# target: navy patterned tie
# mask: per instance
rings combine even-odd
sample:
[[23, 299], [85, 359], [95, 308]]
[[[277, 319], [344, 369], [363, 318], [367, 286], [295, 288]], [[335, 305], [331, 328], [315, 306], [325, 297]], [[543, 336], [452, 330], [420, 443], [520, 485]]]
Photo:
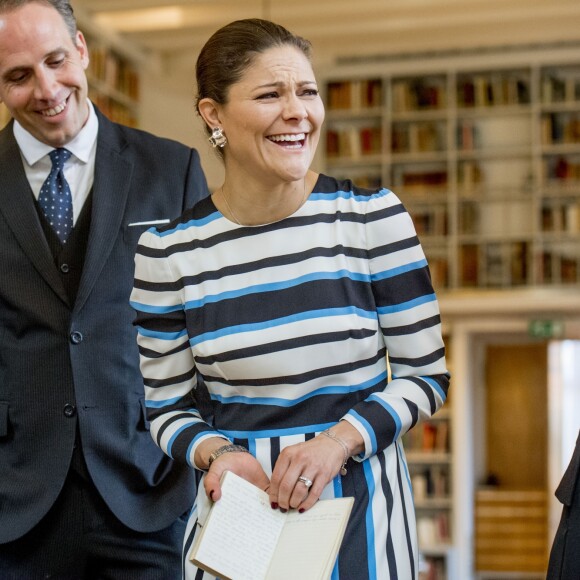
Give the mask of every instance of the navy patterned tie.
[[57, 235], [60, 241], [64, 244], [73, 227], [73, 218], [72, 197], [69, 185], [65, 178], [63, 170], [65, 162], [70, 158], [71, 152], [63, 148], [58, 148], [49, 153], [52, 163], [52, 168], [40, 191], [39, 198], [39, 203], [51, 226]]

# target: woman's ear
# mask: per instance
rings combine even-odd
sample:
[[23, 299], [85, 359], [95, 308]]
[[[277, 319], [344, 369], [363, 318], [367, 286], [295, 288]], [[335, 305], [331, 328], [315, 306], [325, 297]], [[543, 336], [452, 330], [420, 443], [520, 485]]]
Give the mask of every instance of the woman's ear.
[[210, 98], [204, 98], [199, 101], [198, 105], [198, 109], [201, 116], [210, 129], [210, 130], [216, 127], [221, 127], [220, 117], [219, 115], [218, 106], [214, 100]]

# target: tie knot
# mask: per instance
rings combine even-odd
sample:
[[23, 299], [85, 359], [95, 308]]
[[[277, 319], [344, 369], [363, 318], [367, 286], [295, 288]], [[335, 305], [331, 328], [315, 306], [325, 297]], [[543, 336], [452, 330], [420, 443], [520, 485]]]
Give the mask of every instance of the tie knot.
[[51, 159], [53, 168], [60, 170], [62, 170], [66, 161], [71, 157], [72, 153], [64, 148], [57, 148], [50, 152], [49, 155]]

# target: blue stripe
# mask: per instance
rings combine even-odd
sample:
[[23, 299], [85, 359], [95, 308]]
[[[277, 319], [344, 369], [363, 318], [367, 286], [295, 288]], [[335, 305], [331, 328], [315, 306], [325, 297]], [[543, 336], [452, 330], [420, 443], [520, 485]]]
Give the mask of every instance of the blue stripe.
[[341, 190], [334, 192], [324, 193], [314, 192], [309, 196], [309, 200], [322, 201], [331, 201], [339, 198], [348, 199], [352, 199], [356, 201], [365, 202], [375, 199], [380, 198], [392, 193], [391, 191], [383, 187], [380, 191], [370, 195], [354, 195], [353, 190], [345, 191]]
[[372, 498], [374, 497], [375, 491], [374, 479], [371, 466], [369, 461], [364, 461], [362, 462], [365, 477], [369, 491], [369, 500], [365, 515], [367, 538], [367, 561], [369, 578], [377, 578], [377, 568], [375, 550], [375, 540], [374, 525], [372, 509]]
[[281, 407], [290, 407], [298, 404], [315, 396], [321, 395], [350, 393], [365, 389], [381, 381], [386, 379], [387, 375], [386, 371], [377, 376], [357, 385], [337, 386], [330, 386], [311, 391], [304, 395], [296, 399], [288, 399], [273, 397], [248, 397], [240, 395], [229, 397], [213, 394], [211, 396], [212, 400], [220, 402], [222, 404], [230, 404], [271, 405]]
[[395, 440], [398, 438], [402, 428], [402, 422], [400, 417], [393, 407], [383, 400], [375, 393], [374, 393], [369, 396], [368, 400], [373, 400], [379, 404], [389, 412], [393, 419], [395, 423], [396, 427], [396, 431], [393, 439]]
[[279, 429], [256, 430], [248, 431], [229, 430], [221, 429], [219, 432], [232, 439], [251, 439], [272, 438], [297, 435], [302, 435], [306, 433], [318, 433], [336, 425], [336, 421], [333, 422], [313, 425], [307, 425], [298, 427]]
[[[343, 497], [342, 483], [342, 479], [339, 474], [333, 478], [333, 489], [334, 497], [339, 498]], [[339, 580], [339, 566], [340, 554], [336, 560], [331, 576], [331, 580]]]
[[405, 273], [423, 268], [427, 265], [427, 261], [424, 259], [416, 262], [405, 264], [396, 268], [391, 269], [376, 273], [371, 276], [373, 281], [377, 281], [391, 278]]
[[428, 383], [431, 387], [433, 389], [437, 391], [444, 402], [446, 401], [446, 395], [445, 393], [437, 381], [436, 381], [430, 377], [419, 377], [423, 380]]
[[311, 319], [335, 316], [353, 315], [353, 314], [362, 318], [372, 319], [376, 319], [376, 312], [372, 311], [367, 311], [354, 307], [347, 307], [345, 308], [323, 309], [299, 313], [277, 319], [268, 320], [264, 322], [250, 324], [238, 325], [199, 335], [190, 339], [190, 345], [193, 347], [207, 340], [214, 340], [223, 337], [240, 333], [259, 331], [265, 329], [270, 329], [274, 327]]
[[138, 333], [142, 336], [163, 340], [173, 341], [187, 335], [187, 330], [185, 329], [181, 331], [172, 333], [149, 330], [139, 326], [137, 328]]
[[178, 311], [183, 309], [183, 305], [181, 304], [169, 306], [153, 306], [133, 301], [130, 301], [130, 304], [135, 310], [143, 312], [151, 313], [164, 314]]
[[[351, 409], [347, 414], [352, 416], [356, 418], [360, 422], [367, 432], [369, 438], [371, 442], [371, 455], [376, 454], [378, 445], [377, 444], [376, 437], [373, 429], [368, 420], [363, 417], [357, 412]], [[364, 453], [359, 457], [364, 458]]]
[[436, 297], [434, 293], [433, 293], [418, 297], [412, 300], [398, 304], [393, 305], [384, 307], [378, 307], [377, 310], [381, 315], [386, 314], [391, 314], [405, 311], [427, 303], [436, 301]]
[[164, 237], [172, 234], [178, 231], [188, 229], [192, 227], [202, 227], [212, 222], [222, 218], [222, 215], [217, 211], [210, 214], [204, 218], [200, 219], [189, 220], [188, 222], [178, 224], [175, 228], [159, 232], [154, 226], [147, 231], [158, 237]]
[[195, 435], [192, 440], [188, 446], [185, 458], [188, 464], [192, 467], [194, 467], [193, 463], [190, 461], [190, 457], [192, 449], [198, 440], [206, 435], [210, 435], [214, 436], [219, 435], [214, 431], [205, 431]]
[[185, 304], [185, 309], [191, 309], [200, 308], [207, 304], [233, 299], [253, 294], [278, 291], [298, 286], [309, 282], [323, 280], [337, 280], [343, 278], [349, 278], [355, 281], [369, 283], [371, 277], [367, 274], [357, 273], [342, 269], [335, 272], [316, 272], [293, 279], [281, 281], [273, 283], [256, 285], [237, 290], [233, 290], [213, 295], [206, 295], [203, 299], [187, 301]]
[[161, 400], [155, 400], [146, 399], [145, 404], [146, 408], [151, 409], [164, 408], [162, 407], [170, 406], [176, 404], [180, 401], [182, 397], [180, 395], [179, 397], [175, 397], [171, 399]]

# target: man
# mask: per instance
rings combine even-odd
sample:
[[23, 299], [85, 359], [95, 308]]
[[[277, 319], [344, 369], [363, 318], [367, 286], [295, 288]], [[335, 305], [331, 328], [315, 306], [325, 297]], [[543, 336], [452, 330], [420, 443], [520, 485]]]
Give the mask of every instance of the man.
[[173, 464], [154, 443], [148, 431], [130, 298], [133, 280], [135, 248], [140, 234], [153, 224], [169, 220], [209, 192], [195, 149], [110, 122], [87, 100], [86, 68], [90, 60], [84, 36], [79, 32], [68, 0], [0, 0], [0, 97], [15, 120], [0, 132], [0, 578], [6, 580], [107, 578], [128, 580], [169, 579], [181, 576], [180, 553], [186, 512], [194, 502], [195, 486], [192, 468]]
[[556, 496], [563, 505], [561, 519], [552, 545], [547, 576], [547, 580], [567, 580], [580, 579], [580, 433], [579, 433], [574, 452], [564, 475], [556, 491]]

